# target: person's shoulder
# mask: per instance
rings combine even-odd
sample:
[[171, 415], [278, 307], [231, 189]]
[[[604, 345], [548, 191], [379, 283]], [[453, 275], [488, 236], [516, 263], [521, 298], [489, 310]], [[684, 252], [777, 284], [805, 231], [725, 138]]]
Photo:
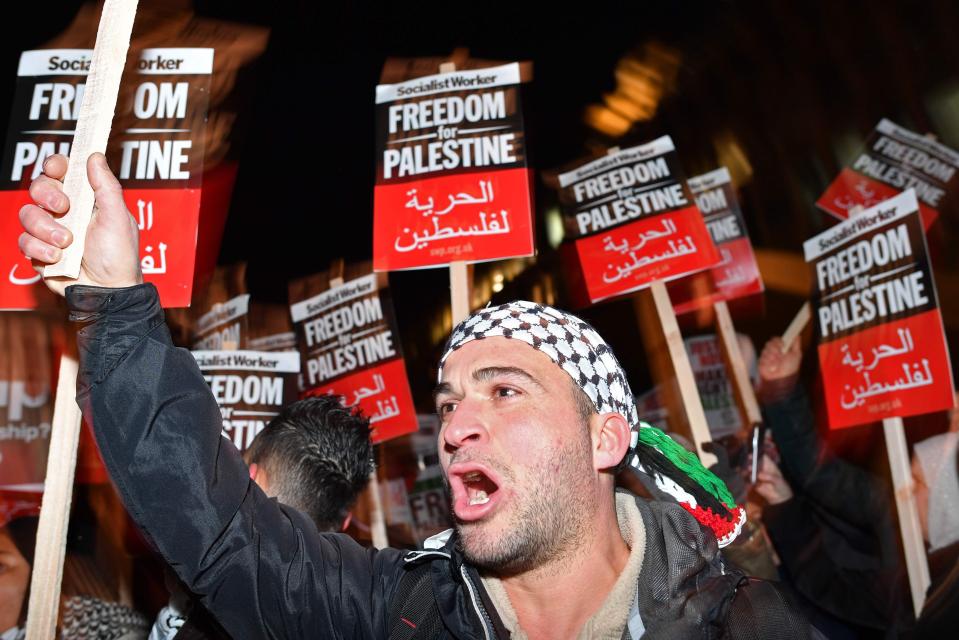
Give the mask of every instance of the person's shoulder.
[[780, 638], [784, 640], [815, 640], [823, 637], [812, 625], [799, 601], [784, 584], [752, 578], [741, 580], [729, 608], [726, 619], [726, 636], [732, 640], [747, 640], [755, 638]]
[[718, 553], [718, 546], [714, 535], [703, 527], [686, 509], [674, 502], [662, 500], [650, 500], [636, 496], [636, 503], [641, 513], [646, 531], [647, 540], [658, 541], [664, 544], [681, 544], [698, 550], [710, 559]]

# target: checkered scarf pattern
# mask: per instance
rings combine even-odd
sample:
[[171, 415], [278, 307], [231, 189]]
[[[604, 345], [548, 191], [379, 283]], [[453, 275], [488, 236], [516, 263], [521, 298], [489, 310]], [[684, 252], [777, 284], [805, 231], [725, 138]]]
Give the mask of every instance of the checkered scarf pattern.
[[662, 439], [654, 439], [655, 444], [645, 444], [640, 437], [640, 428], [661, 433], [640, 421], [634, 399], [623, 369], [609, 346], [594, 328], [579, 318], [549, 306], [526, 301], [515, 301], [494, 307], [478, 310], [454, 328], [440, 361], [438, 376], [441, 381], [443, 365], [451, 353], [471, 341], [494, 337], [501, 337], [522, 341], [543, 353], [567, 373], [589, 398], [598, 413], [618, 412], [626, 419], [632, 430], [630, 447], [620, 466], [631, 465], [651, 476], [660, 489], [671, 496], [705, 525], [713, 529], [721, 547], [727, 545], [736, 537], [745, 520], [744, 511], [732, 502], [732, 508], [717, 501], [703, 500], [703, 494], [690, 490], [689, 477], [678, 483], [675, 477], [684, 473], [664, 459], [672, 455], [672, 442], [664, 448]]

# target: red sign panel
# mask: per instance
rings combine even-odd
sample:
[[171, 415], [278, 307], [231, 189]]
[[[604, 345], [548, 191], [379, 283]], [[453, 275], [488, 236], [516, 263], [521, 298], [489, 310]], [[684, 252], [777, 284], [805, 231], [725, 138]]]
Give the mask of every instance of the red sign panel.
[[959, 184], [956, 174], [959, 169], [959, 153], [935, 140], [915, 133], [884, 119], [878, 124], [868, 139], [865, 148], [849, 167], [843, 169], [840, 174], [820, 197], [816, 204], [821, 209], [841, 219], [848, 218], [848, 211], [857, 205], [868, 208], [911, 188], [916, 192], [924, 228], [928, 229], [937, 217], [945, 199], [954, 196]]
[[[124, 187], [125, 202], [140, 227], [141, 266], [146, 280], [157, 285], [164, 307], [190, 306], [200, 202], [205, 123], [214, 50], [206, 48], [144, 49], [122, 85], [107, 156]], [[19, 252], [16, 239], [19, 235], [18, 210], [30, 201], [26, 187], [40, 174], [43, 161], [53, 153], [69, 154], [92, 51], [80, 48], [25, 51], [20, 58], [18, 81], [4, 153], [0, 165], [0, 309], [35, 308], [39, 277]]]
[[728, 170], [723, 167], [717, 170], [688, 179], [688, 184], [714, 243], [720, 253], [720, 262], [710, 270], [715, 290], [706, 295], [692, 295], [693, 290], [685, 287], [670, 287], [670, 295], [677, 315], [709, 306], [719, 300], [731, 300], [763, 292], [764, 288], [760, 273]]
[[805, 259], [811, 264], [815, 281], [813, 308], [830, 428], [841, 428], [882, 420], [943, 410], [953, 406], [953, 383], [949, 358], [916, 195], [910, 190], [864, 212], [805, 242]]
[[450, 72], [377, 87], [376, 103], [378, 164], [374, 201], [374, 270], [380, 271], [442, 266], [454, 261], [476, 262], [533, 254], [530, 185], [522, 124], [519, 65], [515, 63], [498, 67]]
[[370, 274], [347, 282], [304, 300], [291, 301], [291, 314], [303, 360], [303, 386], [307, 394], [331, 394], [342, 396], [345, 405], [356, 407], [369, 418], [375, 443], [416, 431], [417, 420], [389, 299], [376, 274]]
[[682, 175], [672, 140], [666, 135], [648, 144], [619, 151], [559, 175], [560, 200], [565, 212], [566, 236], [572, 238], [590, 302], [641, 289], [658, 280], [671, 280], [711, 267], [719, 261], [719, 255]]

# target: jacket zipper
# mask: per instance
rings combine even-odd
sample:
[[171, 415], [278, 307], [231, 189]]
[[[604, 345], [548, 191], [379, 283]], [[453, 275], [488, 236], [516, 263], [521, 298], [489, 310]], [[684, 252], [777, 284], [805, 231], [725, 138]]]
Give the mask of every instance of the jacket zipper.
[[482, 624], [484, 632], [484, 636], [486, 640], [491, 640], [490, 629], [490, 622], [481, 605], [478, 600], [474, 586], [466, 571], [465, 566], [461, 566], [461, 574], [467, 587], [475, 611]]

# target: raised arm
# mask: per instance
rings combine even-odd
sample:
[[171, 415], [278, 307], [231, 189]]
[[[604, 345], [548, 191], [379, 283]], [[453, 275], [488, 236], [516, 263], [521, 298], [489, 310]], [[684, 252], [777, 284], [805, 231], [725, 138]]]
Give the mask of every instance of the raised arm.
[[[78, 337], [80, 352], [79, 403], [93, 428], [103, 459], [130, 515], [186, 584], [235, 638], [271, 637], [282, 638], [322, 637], [369, 638], [385, 636], [385, 611], [399, 578], [399, 551], [366, 551], [345, 535], [319, 534], [309, 518], [266, 497], [252, 481], [234, 445], [221, 437], [221, 414], [189, 351], [173, 347], [154, 286], [140, 283], [136, 226], [122, 201], [122, 190], [101, 156], [92, 156], [88, 167], [91, 184], [96, 190], [98, 209], [90, 226], [79, 284], [65, 288], [72, 319], [83, 324]], [[72, 239], [49, 212], [62, 213], [69, 205], [59, 186], [67, 162], [60, 156], [47, 161], [45, 175], [31, 186], [31, 195], [41, 206], [29, 205], [20, 212], [25, 231], [19, 242], [28, 257], [44, 263], [54, 261]], [[61, 292], [65, 283], [56, 282], [50, 287]]]

